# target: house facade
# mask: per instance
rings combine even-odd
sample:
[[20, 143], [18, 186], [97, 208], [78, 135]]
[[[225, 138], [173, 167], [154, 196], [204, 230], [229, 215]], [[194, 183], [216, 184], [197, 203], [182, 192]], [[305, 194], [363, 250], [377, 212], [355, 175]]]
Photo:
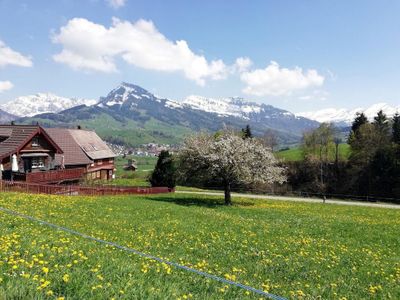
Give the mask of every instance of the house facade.
[[[3, 173], [3, 177], [6, 179], [11, 179], [11, 175], [15, 175], [16, 178], [20, 178], [23, 174], [41, 172], [54, 169], [55, 159], [56, 154], [62, 154], [61, 148], [51, 139], [43, 128], [39, 126], [11, 125], [0, 125], [0, 164], [2, 165]], [[14, 172], [12, 172], [12, 167], [13, 161], [14, 159]]]
[[68, 129], [52, 128], [46, 130], [50, 136], [61, 148], [64, 154], [56, 154], [56, 166], [67, 169], [76, 168], [85, 168], [85, 178], [88, 180], [96, 180], [100, 179], [107, 180], [114, 178], [115, 167], [114, 160], [116, 156], [107, 145], [94, 131], [90, 131], [78, 129]]
[[0, 165], [3, 179], [22, 180], [20, 181], [47, 183], [57, 183], [87, 179], [95, 180], [100, 179], [108, 180], [113, 178], [115, 170], [114, 161], [115, 155], [94, 131], [66, 129], [45, 129], [38, 125], [34, 126], [22, 125], [0, 125]]

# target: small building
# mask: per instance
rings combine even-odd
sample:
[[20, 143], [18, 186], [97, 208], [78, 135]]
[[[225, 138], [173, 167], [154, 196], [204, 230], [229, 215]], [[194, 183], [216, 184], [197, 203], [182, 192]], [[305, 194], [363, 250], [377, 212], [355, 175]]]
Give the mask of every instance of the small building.
[[29, 182], [44, 183], [58, 183], [72, 181], [78, 181], [84, 179], [102, 179], [106, 180], [112, 178], [115, 170], [114, 161], [115, 155], [101, 138], [93, 131], [53, 128], [55, 129], [45, 129], [38, 125], [34, 126], [26, 125], [0, 125], [0, 163], [4, 171], [2, 171], [3, 179], [11, 179]]

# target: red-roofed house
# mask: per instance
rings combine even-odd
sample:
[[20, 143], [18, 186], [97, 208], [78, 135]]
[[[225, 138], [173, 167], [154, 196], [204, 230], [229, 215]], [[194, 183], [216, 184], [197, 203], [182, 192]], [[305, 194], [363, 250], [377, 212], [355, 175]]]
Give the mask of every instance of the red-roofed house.
[[52, 139], [59, 145], [63, 152], [63, 154], [56, 154], [56, 165], [62, 168], [68, 169], [80, 167], [85, 168], [85, 173], [86, 179], [91, 180], [101, 179], [105, 180], [112, 179], [115, 171], [114, 159], [116, 156], [107, 145], [94, 131], [90, 131], [78, 129], [70, 129], [50, 128], [46, 130]]
[[[66, 129], [44, 129], [38, 125], [34, 126], [22, 125], [0, 125], [0, 163], [4, 171], [2, 173], [4, 179], [23, 180], [28, 182], [57, 183], [69, 181], [78, 181], [82, 179], [112, 179], [115, 170], [114, 163], [115, 155], [94, 131]], [[14, 170], [11, 169], [14, 161]]]

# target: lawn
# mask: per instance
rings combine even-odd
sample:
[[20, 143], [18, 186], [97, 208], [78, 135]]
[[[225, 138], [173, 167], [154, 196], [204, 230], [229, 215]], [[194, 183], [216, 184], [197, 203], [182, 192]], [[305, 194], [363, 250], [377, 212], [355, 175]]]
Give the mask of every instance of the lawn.
[[[149, 176], [153, 170], [158, 158], [153, 156], [146, 157], [140, 156], [134, 156], [130, 155], [125, 158], [117, 157], [115, 161], [115, 165], [117, 170], [115, 179], [111, 181], [104, 181], [96, 182], [96, 184], [101, 184], [123, 186], [150, 186], [148, 179]], [[128, 163], [128, 159], [133, 159], [136, 161], [136, 165], [138, 169], [135, 171], [125, 171], [123, 168], [124, 165]]]
[[[0, 197], [0, 205], [89, 235], [110, 241], [255, 287], [284, 297], [298, 299], [400, 299], [400, 210], [389, 209], [243, 199], [235, 198], [233, 207], [222, 206], [222, 198], [207, 196], [176, 194], [139, 196], [99, 197], [68, 197], [2, 193]], [[30, 221], [0, 212], [0, 299], [109, 299], [254, 299], [257, 295], [132, 254]]]
[[[302, 149], [298, 147], [294, 148], [288, 149], [287, 150], [279, 151], [275, 152], [276, 156], [277, 157], [286, 161], [299, 161], [303, 160], [304, 156], [303, 155]], [[344, 143], [339, 145], [339, 158], [342, 160], [346, 160], [349, 158], [350, 154], [350, 146]], [[331, 157], [332, 161], [335, 157]]]

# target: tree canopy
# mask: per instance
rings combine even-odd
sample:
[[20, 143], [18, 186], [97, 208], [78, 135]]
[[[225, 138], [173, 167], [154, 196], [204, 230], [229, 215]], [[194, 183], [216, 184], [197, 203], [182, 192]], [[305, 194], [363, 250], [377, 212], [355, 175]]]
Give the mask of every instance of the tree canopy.
[[217, 135], [212, 135], [204, 133], [187, 138], [179, 154], [180, 165], [179, 170], [182, 176], [209, 176], [221, 179], [225, 193], [225, 204], [231, 204], [231, 185], [233, 182], [254, 183], [283, 183], [286, 179], [284, 168], [277, 166], [278, 162], [271, 151], [255, 139], [248, 138], [244, 139], [236, 133], [229, 131], [224, 131]]
[[160, 153], [155, 167], [149, 179], [152, 186], [155, 187], [165, 186], [170, 188], [174, 188], [176, 184], [176, 170], [172, 156], [168, 151], [163, 150]]

